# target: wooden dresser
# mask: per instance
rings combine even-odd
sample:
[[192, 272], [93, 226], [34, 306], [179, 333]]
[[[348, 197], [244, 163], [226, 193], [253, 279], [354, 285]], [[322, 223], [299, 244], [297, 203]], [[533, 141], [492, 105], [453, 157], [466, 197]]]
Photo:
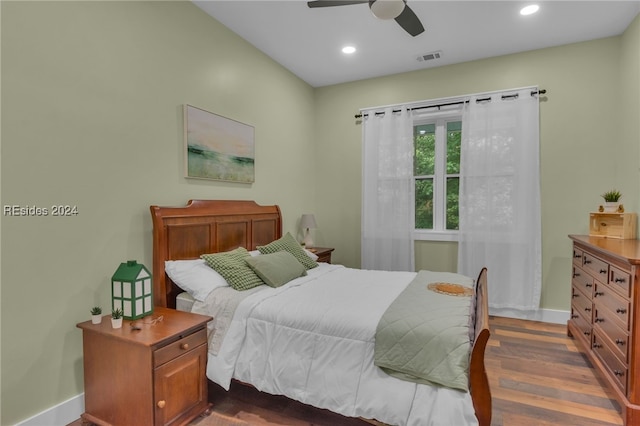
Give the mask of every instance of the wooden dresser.
[[616, 239], [578, 235], [570, 235], [573, 245], [571, 318], [568, 322], [568, 334], [575, 338], [577, 344], [600, 372], [615, 394], [621, 405], [623, 418], [626, 425], [640, 425], [640, 288], [640, 241], [635, 239]]
[[159, 426], [185, 425], [209, 408], [206, 373], [207, 351], [207, 324], [212, 317], [156, 307], [153, 314], [136, 321], [124, 321], [121, 329], [112, 329], [109, 315], [104, 317], [101, 324], [92, 324], [90, 320], [77, 325], [83, 332], [85, 411], [82, 417], [83, 421], [90, 424], [120, 426], [140, 425]]

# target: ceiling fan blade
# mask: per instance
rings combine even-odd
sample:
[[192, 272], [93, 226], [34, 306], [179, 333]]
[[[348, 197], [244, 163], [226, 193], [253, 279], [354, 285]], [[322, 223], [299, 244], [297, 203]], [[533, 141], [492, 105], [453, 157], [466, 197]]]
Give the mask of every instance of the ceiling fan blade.
[[369, 3], [369, 0], [348, 0], [344, 1], [338, 0], [317, 0], [313, 1], [308, 1], [307, 4], [309, 8], [326, 7], [340, 6], [347, 5]]
[[399, 16], [395, 18], [396, 22], [407, 32], [414, 37], [424, 32], [424, 28], [418, 17], [416, 15], [410, 8], [407, 4], [405, 6], [402, 12]]

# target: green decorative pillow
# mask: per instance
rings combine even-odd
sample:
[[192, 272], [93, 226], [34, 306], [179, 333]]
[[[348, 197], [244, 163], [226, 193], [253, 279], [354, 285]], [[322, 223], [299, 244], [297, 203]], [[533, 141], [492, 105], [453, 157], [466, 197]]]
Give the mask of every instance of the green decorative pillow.
[[307, 275], [306, 268], [290, 253], [286, 251], [279, 252], [251, 257], [245, 260], [245, 261], [268, 286], [275, 287], [279, 287], [296, 278]]
[[264, 284], [263, 280], [246, 264], [245, 259], [252, 257], [245, 248], [241, 247], [231, 251], [211, 254], [204, 254], [200, 256], [208, 265], [226, 279], [230, 286], [236, 290], [241, 291], [250, 289]]
[[309, 257], [301, 246], [288, 231], [287, 234], [276, 240], [264, 246], [256, 247], [263, 254], [269, 254], [281, 251], [286, 251], [290, 253], [307, 269], [311, 269], [318, 266], [317, 262]]

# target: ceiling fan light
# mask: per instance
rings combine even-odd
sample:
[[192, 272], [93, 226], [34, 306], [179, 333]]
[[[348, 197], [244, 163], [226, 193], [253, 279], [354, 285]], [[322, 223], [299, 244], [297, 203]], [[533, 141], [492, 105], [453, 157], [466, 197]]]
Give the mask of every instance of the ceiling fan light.
[[405, 8], [405, 4], [404, 0], [376, 0], [369, 3], [370, 8], [373, 15], [380, 19], [394, 19], [400, 15]]

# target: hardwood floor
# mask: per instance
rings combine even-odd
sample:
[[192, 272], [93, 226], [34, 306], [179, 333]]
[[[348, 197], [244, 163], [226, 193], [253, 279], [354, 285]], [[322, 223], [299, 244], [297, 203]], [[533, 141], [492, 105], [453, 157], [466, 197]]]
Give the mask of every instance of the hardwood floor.
[[[587, 359], [580, 354], [566, 332], [566, 326], [496, 317], [492, 317], [490, 321], [491, 333], [485, 360], [492, 389], [493, 411], [492, 426], [544, 426], [548, 425], [577, 426], [606, 426], [623, 424], [618, 405], [609, 391], [599, 379]], [[233, 424], [257, 426], [307, 426], [316, 425], [339, 426], [360, 426], [368, 424], [360, 420], [345, 418], [326, 411], [303, 405], [282, 397], [265, 395], [243, 385], [235, 384], [229, 392], [225, 392], [215, 385], [210, 386], [210, 398], [214, 403], [214, 417], [237, 419], [228, 423], [202, 419], [194, 420], [193, 425], [203, 426], [211, 424]], [[74, 426], [80, 425], [79, 420]]]

